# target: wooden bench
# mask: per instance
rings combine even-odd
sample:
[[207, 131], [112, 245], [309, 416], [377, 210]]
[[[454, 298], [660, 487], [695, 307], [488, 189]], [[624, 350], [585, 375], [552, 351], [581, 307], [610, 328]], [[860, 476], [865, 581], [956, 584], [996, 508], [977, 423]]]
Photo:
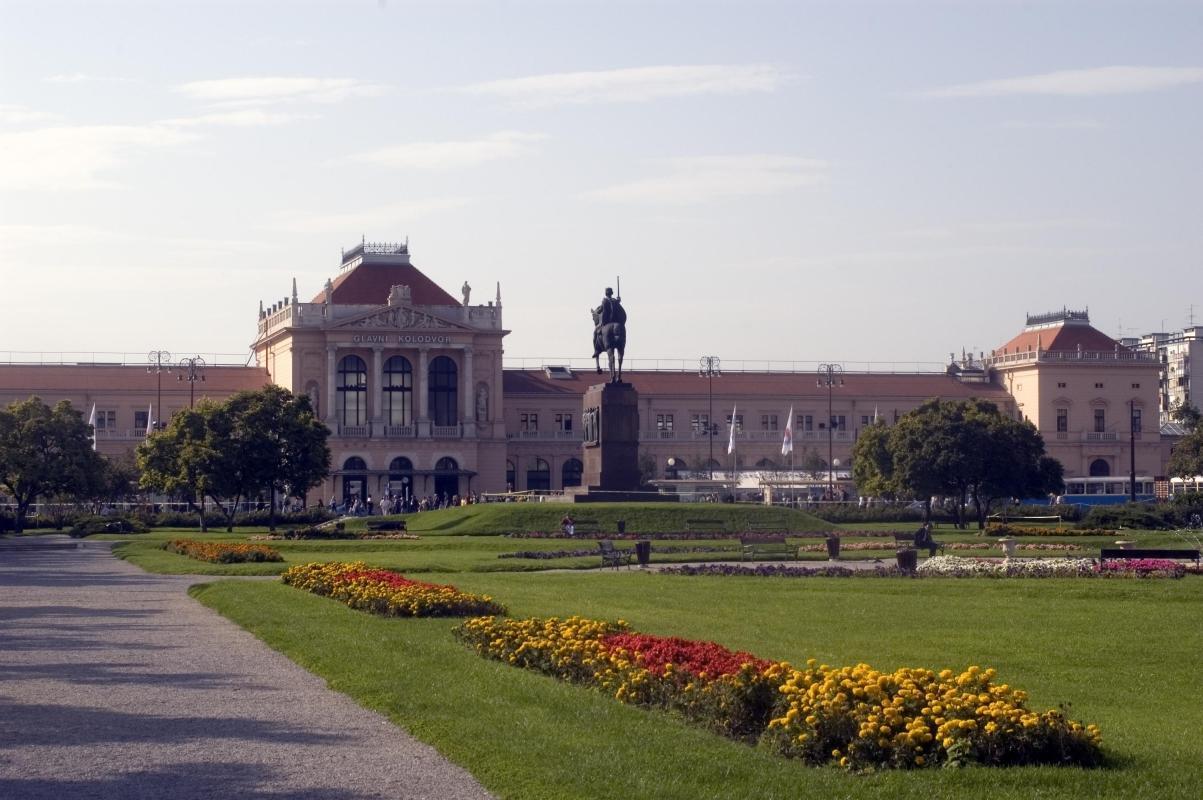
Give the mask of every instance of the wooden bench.
[[798, 548], [789, 544], [783, 535], [773, 536], [740, 536], [740, 542], [743, 560], [754, 560], [759, 557], [772, 558], [786, 560], [793, 560], [798, 558]]
[[712, 532], [710, 531], [720, 532], [726, 530], [726, 525], [723, 520], [715, 519], [687, 519], [686, 524], [690, 531], [705, 532]]
[[[915, 533], [901, 533], [895, 532], [893, 535], [896, 547], [906, 546], [910, 547], [914, 547]], [[943, 555], [945, 548], [945, 543], [933, 541], [931, 545], [926, 546], [930, 556], [934, 556], [938, 550]]]
[[610, 566], [617, 570], [620, 566], [625, 565], [629, 568], [632, 562], [634, 555], [632, 551], [624, 549], [616, 548], [611, 540], [599, 540], [598, 544], [602, 561], [602, 568]]
[[1122, 559], [1126, 560], [1145, 559], [1193, 560], [1198, 567], [1200, 560], [1200, 551], [1196, 549], [1171, 549], [1151, 548], [1131, 549], [1109, 548], [1102, 548], [1100, 554], [1100, 561], [1105, 561], [1109, 559]]

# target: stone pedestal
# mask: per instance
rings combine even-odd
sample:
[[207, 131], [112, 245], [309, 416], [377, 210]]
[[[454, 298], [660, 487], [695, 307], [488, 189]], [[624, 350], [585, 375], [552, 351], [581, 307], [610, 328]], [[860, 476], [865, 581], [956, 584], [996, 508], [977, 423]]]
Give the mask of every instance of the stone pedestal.
[[604, 383], [591, 386], [584, 395], [582, 418], [585, 433], [582, 485], [592, 491], [616, 492], [635, 491], [640, 488], [638, 454], [639, 416], [637, 391], [629, 384]]

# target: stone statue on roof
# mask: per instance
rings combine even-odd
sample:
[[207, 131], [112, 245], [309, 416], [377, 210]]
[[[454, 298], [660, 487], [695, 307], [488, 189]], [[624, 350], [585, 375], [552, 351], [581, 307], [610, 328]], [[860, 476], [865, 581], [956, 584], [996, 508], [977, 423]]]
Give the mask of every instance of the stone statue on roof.
[[468, 282], [469, 281], [465, 281], [461, 289], [463, 298], [463, 305], [468, 307], [470, 298], [471, 288]]

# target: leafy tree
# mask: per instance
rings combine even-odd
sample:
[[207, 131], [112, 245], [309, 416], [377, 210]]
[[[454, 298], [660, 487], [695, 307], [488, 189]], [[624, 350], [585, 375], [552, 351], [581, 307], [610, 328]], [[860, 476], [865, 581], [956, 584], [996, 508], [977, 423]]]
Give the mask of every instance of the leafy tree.
[[1188, 403], [1178, 401], [1171, 408], [1168, 415], [1175, 421], [1179, 423], [1188, 431], [1193, 432], [1199, 429], [1200, 422], [1203, 421], [1203, 415], [1198, 408]]
[[15, 528], [18, 532], [23, 529], [29, 506], [40, 496], [66, 495], [81, 496], [98, 483], [103, 466], [102, 458], [93, 450], [92, 428], [67, 401], [58, 402], [52, 409], [36, 396], [0, 409], [0, 484], [13, 499], [16, 507]]
[[[893, 460], [889, 444], [890, 429], [884, 422], [878, 421], [862, 429], [852, 449], [852, 475], [861, 494], [870, 496], [892, 498], [897, 495], [897, 488], [893, 481]], [[825, 463], [821, 463], [820, 468], [825, 467]]]
[[812, 474], [822, 471], [827, 469], [827, 461], [813, 448], [809, 448], [802, 456], [800, 460], [799, 465], [802, 469]]
[[654, 456], [649, 453], [641, 452], [638, 458], [638, 466], [640, 477], [640, 484], [645, 485], [652, 480], [656, 479], [658, 475], [658, 464]]
[[97, 472], [95, 481], [86, 493], [87, 499], [92, 503], [94, 511], [99, 512], [104, 505], [127, 502], [135, 495], [139, 481], [140, 473], [135, 461], [129, 454], [116, 458], [101, 457], [101, 469]]
[[1203, 427], [1196, 427], [1189, 435], [1184, 437], [1174, 444], [1167, 468], [1171, 476], [1183, 478], [1191, 478], [1203, 474]]
[[1060, 492], [1063, 488], [1063, 468], [1059, 461], [1045, 455], [1045, 449], [1042, 437], [1030, 421], [1020, 421], [1003, 416], [992, 403], [977, 402], [969, 421], [982, 427], [985, 433], [984, 448], [976, 464], [976, 471], [971, 477], [970, 494], [974, 504], [979, 528], [983, 528], [992, 505], [1005, 498], [1021, 498]]
[[216, 454], [210, 450], [209, 420], [218, 407], [212, 401], [203, 400], [196, 408], [175, 414], [165, 429], [153, 432], [136, 450], [136, 463], [141, 473], [140, 484], [143, 488], [183, 499], [200, 517], [200, 530], [207, 530], [204, 513], [204, 499], [214, 488], [213, 475], [221, 469]]

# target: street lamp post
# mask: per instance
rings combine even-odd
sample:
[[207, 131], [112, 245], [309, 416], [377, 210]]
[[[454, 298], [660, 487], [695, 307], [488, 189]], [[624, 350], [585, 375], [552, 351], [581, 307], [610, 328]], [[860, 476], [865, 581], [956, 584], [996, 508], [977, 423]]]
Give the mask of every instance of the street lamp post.
[[828, 393], [828, 418], [827, 425], [828, 429], [829, 451], [828, 463], [829, 467], [829, 497], [834, 500], [834, 466], [833, 451], [834, 423], [832, 404], [832, 393], [835, 386], [843, 386], [843, 377], [844, 370], [842, 365], [834, 363], [826, 363], [818, 365], [818, 379], [817, 384], [819, 388], [826, 388]]
[[148, 427], [153, 424], [152, 430], [161, 430], [163, 426], [161, 420], [162, 373], [171, 373], [171, 352], [163, 350], [149, 351], [147, 372], [156, 374], [157, 380], [157, 396], [155, 412], [156, 420], [148, 420]]
[[178, 381], [188, 381], [190, 386], [190, 409], [194, 408], [195, 382], [199, 380], [203, 382], [205, 379], [204, 371], [206, 367], [206, 363], [203, 358], [198, 355], [196, 356], [182, 359], [179, 364], [182, 373], [176, 377]]
[[702, 356], [699, 361], [699, 376], [708, 378], [708, 410], [706, 430], [709, 447], [708, 452], [708, 464], [707, 464], [709, 479], [713, 480], [713, 438], [717, 434], [718, 426], [714, 421], [713, 410], [713, 378], [721, 376], [721, 359], [716, 356]]

